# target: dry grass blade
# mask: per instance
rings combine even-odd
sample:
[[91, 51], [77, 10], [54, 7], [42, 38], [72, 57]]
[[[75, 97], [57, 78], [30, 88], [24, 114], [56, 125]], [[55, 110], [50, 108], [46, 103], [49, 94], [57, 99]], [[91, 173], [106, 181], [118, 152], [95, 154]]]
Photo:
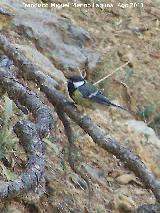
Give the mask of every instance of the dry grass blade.
[[102, 78], [93, 84], [96, 85], [100, 83], [106, 79], [110, 77], [119, 70], [123, 68], [130, 63], [129, 61], [127, 62], [114, 70], [114, 71], [107, 75]]

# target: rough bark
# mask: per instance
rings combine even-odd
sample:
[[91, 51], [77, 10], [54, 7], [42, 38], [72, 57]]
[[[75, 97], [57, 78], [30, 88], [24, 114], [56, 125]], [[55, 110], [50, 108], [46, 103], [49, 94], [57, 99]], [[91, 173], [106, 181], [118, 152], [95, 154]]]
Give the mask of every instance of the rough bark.
[[65, 113], [88, 134], [89, 134], [95, 143], [96, 143], [107, 151], [111, 153], [124, 162], [124, 164], [138, 176], [148, 189], [152, 191], [156, 198], [159, 203], [160, 201], [160, 181], [156, 179], [154, 175], [148, 169], [137, 155], [133, 154], [130, 150], [119, 143], [116, 140], [105, 134], [103, 132], [97, 125], [93, 123], [91, 119], [87, 116], [85, 116], [78, 111], [75, 106], [73, 106], [65, 96], [54, 87], [55, 84], [48, 82], [48, 76], [42, 75], [41, 71], [37, 72], [35, 66], [28, 61], [25, 60], [24, 56], [20, 55], [16, 49], [4, 36], [0, 35], [0, 45], [7, 56], [8, 55], [14, 61], [15, 65], [19, 67], [19, 74], [23, 77], [27, 77], [28, 80], [32, 80], [36, 82], [39, 86], [42, 92], [44, 92], [51, 103]]
[[45, 164], [44, 163], [43, 144], [42, 139], [47, 133], [50, 129], [53, 122], [53, 118], [50, 109], [42, 103], [37, 95], [33, 92], [29, 90], [19, 82], [9, 70], [8, 71], [3, 68], [0, 68], [0, 85], [8, 94], [8, 95], [13, 101], [18, 102], [22, 105], [28, 108], [28, 110], [32, 113], [35, 118], [35, 123], [28, 120], [24, 120], [20, 121], [14, 126], [14, 130], [16, 134], [19, 139], [20, 144], [23, 146], [28, 158], [25, 171], [14, 181], [1, 181], [0, 186], [0, 198], [15, 196], [25, 190], [28, 190], [34, 187], [39, 183], [42, 178], [44, 174], [44, 168]]

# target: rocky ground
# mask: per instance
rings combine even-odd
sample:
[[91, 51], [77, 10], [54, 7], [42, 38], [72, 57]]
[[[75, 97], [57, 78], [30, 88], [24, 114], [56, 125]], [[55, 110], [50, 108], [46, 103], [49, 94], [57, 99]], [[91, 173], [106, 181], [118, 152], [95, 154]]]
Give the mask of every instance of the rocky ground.
[[[159, 87], [160, 77], [159, 73], [160, 63], [160, 44], [159, 35], [160, 5], [158, 1], [145, 1], [143, 7], [134, 8], [130, 6], [125, 8], [114, 5], [114, 8], [76, 8], [71, 6], [64, 8], [36, 8], [24, 7], [24, 3], [38, 3], [34, 0], [23, 1], [17, 0], [0, 0], [0, 28], [2, 33], [31, 61], [58, 81], [61, 86], [61, 90], [66, 94], [66, 85], [64, 76], [81, 72], [86, 74], [88, 80], [95, 82], [113, 72], [112, 75], [98, 85], [110, 98], [133, 111], [137, 111], [137, 116], [132, 116], [124, 112], [111, 108], [104, 110], [98, 108], [94, 111], [86, 109], [85, 113], [90, 115], [93, 120], [109, 134], [137, 154], [158, 179], [160, 176], [160, 159], [159, 155], [160, 149], [160, 98]], [[91, 181], [93, 191], [89, 199], [87, 186], [83, 179], [72, 171], [68, 162], [68, 145], [61, 122], [57, 119], [56, 125], [49, 137], [45, 139], [46, 183], [42, 183], [36, 190], [12, 200], [0, 201], [0, 212], [87, 212], [89, 201], [91, 206], [91, 212], [99, 213], [106, 212], [130, 212], [142, 204], [156, 202], [153, 194], [145, 188], [143, 183], [114, 156], [105, 151], [92, 142], [91, 138], [72, 122], [73, 127], [76, 133], [75, 140], [76, 147], [74, 153], [77, 168], [86, 171]], [[2, 97], [0, 104], [1, 122], [6, 119], [7, 131], [3, 130], [0, 137], [4, 139], [1, 145], [0, 160], [0, 169], [1, 179], [12, 180], [22, 171], [26, 157], [12, 132], [12, 125], [20, 118], [24, 116], [7, 97]], [[46, 103], [48, 103], [42, 93], [29, 82], [28, 86], [36, 91]], [[126, 63], [125, 68], [115, 71], [119, 67]], [[99, 3], [100, 1], [89, 1], [86, 3]], [[67, 1], [56, 1], [56, 3], [67, 3]], [[50, 1], [37, 1], [45, 4]], [[12, 70], [18, 69], [13, 66]], [[84, 5], [86, 2], [81, 0]]]

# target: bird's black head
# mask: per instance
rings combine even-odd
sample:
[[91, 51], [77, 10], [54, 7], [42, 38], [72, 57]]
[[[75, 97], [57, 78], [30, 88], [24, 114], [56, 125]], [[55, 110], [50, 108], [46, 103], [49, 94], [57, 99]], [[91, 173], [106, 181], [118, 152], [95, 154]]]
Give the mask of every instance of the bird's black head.
[[80, 82], [84, 81], [84, 78], [81, 76], [80, 76], [74, 75], [76, 76], [71, 76], [67, 77], [68, 81], [73, 82]]
[[85, 81], [83, 77], [79, 76], [69, 76], [68, 78], [67, 76], [68, 87], [68, 91], [70, 95], [70, 97], [72, 93], [79, 87], [85, 84]]

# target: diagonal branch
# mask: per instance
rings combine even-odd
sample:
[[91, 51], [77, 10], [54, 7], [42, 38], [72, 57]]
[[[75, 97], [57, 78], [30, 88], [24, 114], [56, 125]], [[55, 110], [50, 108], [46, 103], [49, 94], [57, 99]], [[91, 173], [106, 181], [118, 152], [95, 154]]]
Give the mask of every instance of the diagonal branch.
[[38, 72], [35, 76], [35, 68], [33, 64], [32, 67], [29, 61], [23, 65], [26, 61], [25, 57], [21, 55], [18, 51], [4, 36], [0, 35], [0, 45], [5, 54], [9, 56], [19, 68], [19, 74], [23, 77], [28, 76], [27, 79], [36, 81], [42, 90], [46, 95], [50, 101], [53, 105], [59, 108], [63, 111], [83, 129], [87, 133], [92, 137], [93, 141], [103, 148], [107, 151], [111, 153], [124, 162], [128, 168], [129, 168], [138, 176], [148, 189], [151, 189], [156, 198], [159, 203], [160, 201], [160, 181], [156, 179], [154, 175], [148, 169], [144, 164], [139, 157], [134, 154], [128, 149], [119, 143], [114, 139], [104, 134], [102, 130], [98, 126], [92, 122], [90, 118], [86, 116], [84, 116], [76, 110], [76, 108], [69, 104], [69, 102], [64, 95], [55, 89], [53, 83], [53, 87], [48, 83], [46, 75], [41, 76], [41, 81], [39, 81]]
[[147, 204], [149, 205], [146, 204], [141, 206], [140, 206], [136, 209], [135, 213], [159, 213], [160, 211], [160, 204]]
[[50, 101], [54, 106], [58, 106], [61, 110], [66, 112], [66, 114], [78, 124], [84, 131], [90, 135], [94, 142], [123, 161], [127, 167], [131, 170], [143, 181], [147, 188], [151, 189], [157, 200], [158, 201], [160, 201], [160, 181], [156, 180], [155, 176], [147, 168], [144, 164], [139, 157], [132, 153], [130, 150], [119, 143], [114, 139], [104, 134], [101, 128], [100, 128], [95, 124], [92, 121], [88, 116], [84, 116], [76, 110], [76, 108], [71, 105], [68, 104], [68, 101], [64, 95], [63, 95], [58, 91], [54, 88], [49, 88], [48, 86], [42, 85], [41, 84], [41, 89], [46, 95]]

